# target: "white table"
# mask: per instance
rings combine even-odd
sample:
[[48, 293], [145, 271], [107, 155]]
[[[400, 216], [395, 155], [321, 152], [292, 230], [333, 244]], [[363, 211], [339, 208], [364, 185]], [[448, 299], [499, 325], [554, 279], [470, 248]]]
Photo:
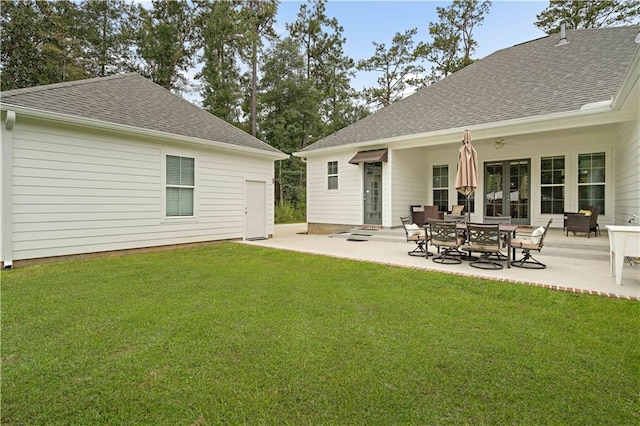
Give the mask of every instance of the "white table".
[[610, 272], [611, 276], [615, 276], [616, 284], [621, 286], [623, 264], [625, 256], [634, 257], [640, 257], [640, 226], [628, 226], [606, 225], [608, 231], [610, 247]]

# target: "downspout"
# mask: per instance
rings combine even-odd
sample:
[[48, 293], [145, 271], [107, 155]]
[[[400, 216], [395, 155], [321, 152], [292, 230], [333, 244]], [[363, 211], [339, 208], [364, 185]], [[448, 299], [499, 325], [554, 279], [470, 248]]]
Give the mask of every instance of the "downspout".
[[2, 171], [0, 175], [0, 187], [1, 191], [0, 204], [0, 220], [1, 258], [4, 269], [10, 269], [13, 265], [12, 228], [13, 208], [12, 210], [13, 194], [13, 181], [12, 177], [13, 173], [12, 150], [13, 146], [13, 129], [16, 119], [16, 115], [14, 111], [7, 111], [5, 122], [5, 127], [1, 145], [0, 159], [0, 163]]

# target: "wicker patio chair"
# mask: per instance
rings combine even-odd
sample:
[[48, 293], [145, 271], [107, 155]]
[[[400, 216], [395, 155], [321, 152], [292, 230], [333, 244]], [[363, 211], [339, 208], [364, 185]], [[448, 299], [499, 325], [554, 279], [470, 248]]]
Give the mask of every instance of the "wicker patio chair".
[[433, 206], [423, 206], [424, 212], [424, 213], [425, 224], [429, 222], [431, 219], [437, 219], [435, 220], [441, 219], [442, 214], [439, 210], [438, 206], [437, 206], [431, 205]]
[[600, 234], [597, 221], [600, 209], [600, 206], [588, 206], [576, 213], [565, 213], [566, 223], [565, 222], [566, 231], [566, 237], [570, 231], [574, 235], [578, 232], [586, 232], [589, 239], [592, 231], [596, 237]]

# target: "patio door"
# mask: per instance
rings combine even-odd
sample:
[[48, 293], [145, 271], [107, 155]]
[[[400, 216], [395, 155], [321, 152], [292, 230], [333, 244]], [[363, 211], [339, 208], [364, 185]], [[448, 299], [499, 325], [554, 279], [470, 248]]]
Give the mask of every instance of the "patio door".
[[486, 162], [484, 166], [484, 181], [485, 195], [484, 216], [511, 216], [513, 224], [530, 225], [530, 159], [524, 159], [492, 162]]
[[375, 225], [382, 225], [382, 162], [374, 162], [372, 163], [364, 163], [364, 194], [363, 198], [364, 208], [364, 224]]

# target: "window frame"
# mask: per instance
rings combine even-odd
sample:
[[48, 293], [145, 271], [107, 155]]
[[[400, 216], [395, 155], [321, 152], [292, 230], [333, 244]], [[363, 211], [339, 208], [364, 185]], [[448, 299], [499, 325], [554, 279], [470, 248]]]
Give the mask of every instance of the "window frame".
[[[566, 187], [567, 183], [567, 159], [566, 155], [563, 154], [559, 155], [551, 155], [540, 157], [540, 213], [542, 214], [557, 215], [565, 213], [565, 207], [567, 196], [567, 191]], [[553, 188], [562, 188], [562, 211], [555, 211], [553, 207], [554, 202], [561, 200], [553, 197], [553, 193], [550, 201], [551, 211], [544, 211], [543, 196], [543, 190], [546, 188], [552, 188], [551, 192], [555, 192]], [[561, 170], [563, 171], [562, 179], [562, 183], [554, 183], [554, 173]], [[544, 183], [543, 174], [546, 172], [551, 173], [551, 183]], [[562, 157], [563, 165], [563, 169], [559, 169], [555, 169], [555, 162]], [[548, 170], [543, 168], [543, 162], [546, 160], [551, 161], [551, 169]]]
[[[185, 221], [197, 219], [197, 197], [198, 193], [197, 188], [197, 169], [198, 161], [195, 155], [191, 155], [183, 153], [164, 152], [162, 156], [162, 198], [161, 202], [162, 214], [163, 219], [167, 221]], [[193, 167], [192, 171], [193, 175], [193, 185], [183, 184], [170, 184], [168, 181], [168, 174], [167, 163], [169, 157], [183, 158], [193, 160]], [[169, 215], [167, 203], [168, 197], [168, 188], [174, 188], [191, 189], [192, 193], [192, 202], [191, 215]]]
[[[449, 207], [449, 164], [443, 164], [439, 165], [432, 165], [432, 198], [433, 196], [432, 205], [438, 205], [441, 210], [444, 206], [444, 210], [440, 211], [448, 211]], [[436, 186], [436, 176], [439, 178], [446, 177], [446, 185], [442, 187], [442, 180], [440, 186]], [[444, 191], [446, 197], [442, 198], [442, 197], [436, 198], [436, 191]], [[436, 169], [439, 170], [439, 174], [437, 176], [436, 173]], [[442, 202], [446, 203], [442, 206]], [[444, 175], [442, 172], [444, 168]], [[439, 200], [440, 202], [435, 201]]]
[[[339, 165], [338, 161], [327, 161], [327, 190], [332, 191], [339, 189]], [[332, 173], [332, 166], [335, 166], [335, 171], [336, 172]], [[335, 182], [335, 187], [332, 187], [332, 182]]]
[[[579, 209], [587, 206], [596, 205], [600, 206], [600, 215], [605, 215], [607, 174], [607, 153], [603, 150], [598, 152], [590, 152], [578, 153], [577, 158], [576, 174], [577, 178], [577, 192], [576, 197]], [[594, 198], [589, 197], [588, 201], [581, 201], [580, 193], [582, 188], [594, 188], [597, 187], [602, 187], [602, 199], [598, 202], [594, 202]], [[582, 157], [588, 156], [592, 157], [588, 160], [592, 162], [595, 155], [602, 155], [602, 167], [593, 167], [592, 163], [589, 168], [582, 168], [581, 163]], [[581, 175], [583, 170], [587, 170], [586, 174], [596, 175], [593, 171], [597, 169], [602, 169], [602, 179], [599, 181], [581, 182]]]

